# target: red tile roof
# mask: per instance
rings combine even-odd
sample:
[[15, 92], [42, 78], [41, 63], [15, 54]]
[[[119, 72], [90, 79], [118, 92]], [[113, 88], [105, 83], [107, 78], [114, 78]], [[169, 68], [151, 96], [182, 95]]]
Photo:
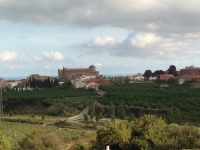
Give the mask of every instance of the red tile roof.
[[160, 79], [163, 80], [167, 80], [171, 78], [174, 78], [174, 75], [166, 74], [162, 74], [164, 75], [160, 75]]
[[89, 78], [91, 79], [85, 79], [84, 81], [87, 83], [92, 83], [92, 82], [96, 83], [100, 85], [110, 85], [110, 82], [107, 80], [94, 78]]

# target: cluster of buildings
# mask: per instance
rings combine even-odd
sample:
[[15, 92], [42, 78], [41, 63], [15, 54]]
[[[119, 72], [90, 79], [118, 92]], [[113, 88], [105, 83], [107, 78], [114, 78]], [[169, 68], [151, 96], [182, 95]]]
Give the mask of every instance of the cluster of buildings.
[[108, 85], [111, 83], [108, 80], [104, 79], [102, 75], [99, 75], [99, 71], [96, 71], [96, 67], [93, 65], [92, 65], [87, 68], [68, 68], [58, 69], [58, 77], [59, 81], [71, 80], [72, 83], [75, 88], [84, 88], [88, 89], [89, 88], [93, 88], [97, 90], [99, 85]]
[[[175, 77], [174, 75], [170, 74], [169, 75], [167, 70], [165, 73], [165, 74], [158, 75], [160, 80], [167, 80], [171, 78], [176, 79], [177, 79], [179, 84], [182, 84], [187, 81], [191, 81], [192, 77], [194, 79], [200, 79], [200, 68], [198, 67], [194, 67], [194, 65], [190, 65], [192, 66], [187, 66], [179, 71], [177, 71], [178, 75], [178, 76]], [[130, 79], [134, 79], [140, 81], [144, 80], [144, 78], [142, 74], [136, 74], [138, 75], [130, 76]], [[148, 80], [153, 81], [157, 79], [158, 77], [152, 77], [152, 76], [148, 78]]]
[[[27, 79], [15, 80], [5, 80], [2, 78], [0, 78], [0, 86], [4, 88], [5, 89], [13, 89], [20, 90], [31, 89], [30, 81], [35, 80], [42, 82], [43, 82], [48, 79], [50, 82], [54, 82], [55, 80], [59, 81], [59, 85], [60, 84], [64, 83], [64, 81], [69, 80], [71, 81], [73, 86], [76, 88], [84, 88], [88, 89], [89, 88], [93, 88], [97, 90], [99, 85], [110, 85], [109, 79], [103, 78], [103, 76], [99, 75], [99, 71], [97, 71], [95, 66], [93, 65], [92, 65], [87, 68], [67, 68], [63, 67], [62, 69], [58, 69], [58, 77], [46, 76], [42, 76], [37, 74], [33, 74], [27, 77]], [[200, 69], [199, 67], [195, 67], [192, 65], [179, 70], [178, 73], [178, 77], [173, 77], [175, 76], [167, 73], [158, 76], [162, 80], [167, 80], [171, 78], [176, 78], [178, 79], [178, 83], [181, 84], [185, 82], [185, 81], [189, 81], [192, 79], [190, 78], [195, 78], [200, 79]], [[144, 78], [143, 74], [138, 73], [138, 74], [130, 76], [129, 77], [131, 81], [131, 83], [138, 81], [142, 81], [145, 79]], [[157, 77], [152, 77], [152, 76], [147, 80], [153, 81], [157, 79]]]
[[59, 81], [59, 83], [61, 86], [63, 82], [67, 80], [70, 80], [72, 84], [75, 88], [84, 88], [88, 89], [89, 88], [93, 88], [97, 90], [99, 85], [109, 85], [110, 83], [109, 81], [104, 79], [102, 75], [99, 75], [99, 71], [96, 71], [96, 67], [93, 65], [92, 65], [87, 68], [67, 68], [63, 67], [63, 69], [58, 69], [58, 77], [46, 76], [42, 76], [38, 74], [33, 74], [27, 77], [27, 79], [15, 80], [5, 80], [2, 78], [0, 78], [0, 86], [4, 89], [26, 90], [30, 90], [34, 87], [31, 86], [32, 81], [44, 82], [48, 80], [49, 82], [54, 83], [55, 80]]

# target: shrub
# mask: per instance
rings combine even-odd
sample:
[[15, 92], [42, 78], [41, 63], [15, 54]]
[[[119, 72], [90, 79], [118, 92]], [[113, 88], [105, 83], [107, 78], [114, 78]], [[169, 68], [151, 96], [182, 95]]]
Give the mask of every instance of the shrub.
[[0, 150], [10, 150], [11, 149], [10, 140], [9, 138], [1, 137], [0, 140]]
[[54, 133], [50, 132], [45, 132], [43, 133], [36, 131], [31, 134], [25, 137], [20, 144], [20, 145], [22, 149], [31, 150], [59, 150], [61, 149], [60, 145], [61, 147], [62, 140], [59, 136]]

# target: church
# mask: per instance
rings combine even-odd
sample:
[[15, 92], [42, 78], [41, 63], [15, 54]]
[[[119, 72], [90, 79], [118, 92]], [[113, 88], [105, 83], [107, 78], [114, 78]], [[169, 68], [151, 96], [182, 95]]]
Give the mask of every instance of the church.
[[99, 76], [99, 71], [96, 71], [96, 67], [94, 65], [90, 65], [92, 66], [89, 66], [89, 68], [67, 68], [63, 67], [63, 69], [58, 69], [58, 78], [59, 80], [63, 80], [71, 78], [74, 78], [78, 77], [82, 75], [95, 76]]

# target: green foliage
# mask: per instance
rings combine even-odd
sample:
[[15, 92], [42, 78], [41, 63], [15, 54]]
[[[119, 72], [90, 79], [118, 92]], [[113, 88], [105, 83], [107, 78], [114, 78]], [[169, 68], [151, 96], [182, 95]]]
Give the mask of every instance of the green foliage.
[[11, 139], [10, 138], [2, 137], [0, 139], [0, 150], [10, 150], [11, 148], [11, 144], [10, 143]]
[[68, 89], [66, 88], [71, 88], [72, 86], [72, 84], [70, 80], [66, 81], [61, 85], [62, 86], [60, 87], [66, 89], [64, 88]]
[[88, 144], [83, 143], [83, 142], [79, 140], [77, 141], [76, 141], [73, 145], [71, 149], [74, 150], [88, 150], [89, 148]]
[[[31, 133], [35, 132], [42, 136], [40, 136], [37, 138], [42, 137], [48, 137], [48, 136], [44, 136], [49, 133], [50, 133], [49, 138], [50, 137], [51, 137], [50, 135], [54, 135], [59, 138], [59, 137], [65, 141], [63, 142], [66, 142], [82, 138], [93, 137], [94, 137], [94, 134], [91, 132], [85, 132], [84, 130], [76, 129], [63, 129], [61, 128], [57, 129], [57, 127], [53, 126], [45, 126], [28, 124], [16, 123], [5, 122], [1, 122], [0, 125], [0, 133], [1, 137], [12, 137], [12, 139], [10, 139], [11, 148], [15, 150], [21, 150], [20, 145], [22, 144], [22, 140], [24, 142], [32, 137], [34, 137]], [[37, 137], [36, 135], [35, 133], [35, 138]], [[38, 140], [41, 142], [41, 141], [39, 138]]]
[[180, 123], [180, 122], [182, 118], [181, 117], [180, 110], [178, 108], [174, 107], [170, 108], [169, 109], [167, 112], [166, 119], [167, 123]]
[[109, 108], [109, 117], [111, 118], [115, 118], [115, 109], [113, 103], [111, 101]]
[[99, 121], [100, 117], [99, 115], [96, 115], [95, 119], [97, 123]]
[[94, 103], [92, 102], [89, 103], [89, 108], [88, 113], [90, 116], [90, 118], [93, 118], [95, 115], [95, 110]]
[[127, 75], [124, 80], [125, 85], [126, 84], [130, 83], [130, 79]]
[[173, 78], [171, 78], [167, 80], [167, 84], [177, 84], [178, 82], [178, 80]]
[[50, 132], [44, 132], [46, 133], [36, 132], [38, 131], [34, 132], [24, 138], [20, 144], [22, 149], [29, 150], [60, 150], [61, 148], [62, 140], [59, 136], [54, 133]]
[[136, 115], [132, 114], [128, 117], [128, 122], [131, 122], [135, 120], [135, 116]]
[[198, 127], [188, 126], [178, 126], [177, 124], [173, 124], [167, 125], [162, 118], [159, 118], [153, 115], [145, 115], [135, 120], [134, 123], [123, 122], [119, 123], [112, 123], [108, 124], [104, 127], [97, 130], [97, 141], [98, 145], [110, 145], [110, 147], [116, 146], [119, 149], [141, 150], [144, 149], [153, 150], [157, 150], [180, 149], [200, 149], [200, 130]]
[[97, 142], [101, 145], [115, 145], [115, 144], [124, 149], [129, 142], [131, 138], [131, 126], [127, 123], [109, 123], [111, 124], [107, 124], [102, 128], [100, 128], [97, 132]]
[[44, 121], [45, 119], [45, 114], [44, 116], [43, 114], [41, 119]]
[[126, 115], [123, 104], [121, 103], [118, 110], [118, 115], [120, 119], [124, 120], [126, 116]]
[[176, 70], [176, 66], [172, 65], [170, 65], [168, 69], [168, 73], [174, 75], [174, 76], [178, 76], [178, 74]]
[[[3, 96], [5, 100], [6, 98], [6, 103], [4, 103], [5, 109], [4, 107], [5, 112], [9, 112], [11, 110], [15, 110], [19, 107], [25, 107], [28, 105], [32, 107], [36, 107], [40, 109], [41, 107], [50, 107], [54, 105], [55, 103], [59, 103], [63, 105], [63, 104], [68, 106], [78, 108], [79, 106], [87, 103], [89, 97], [90, 98], [96, 95], [96, 93], [95, 92], [91, 90], [81, 89], [73, 89], [71, 88], [67, 89], [54, 88], [50, 89], [41, 89], [38, 91], [17, 91], [19, 92], [13, 91], [9, 91], [3, 92]], [[20, 110], [19, 110], [20, 112], [22, 111]], [[44, 109], [47, 110], [46, 108]]]
[[[163, 83], [159, 83], [127, 84], [123, 84], [119, 85], [117, 84], [110, 86], [101, 86], [100, 88], [107, 93], [102, 97], [98, 98], [97, 102], [106, 105], [110, 105], [110, 103], [114, 103], [112, 104], [116, 106], [121, 104], [119, 103], [124, 103], [127, 107], [125, 108], [127, 117], [130, 114], [134, 113], [136, 117], [140, 117], [141, 113], [152, 114], [167, 115], [167, 110], [172, 107], [176, 107], [180, 112], [181, 121], [200, 122], [199, 112], [200, 104], [200, 88], [194, 88], [187, 85], [182, 85], [170, 84], [168, 88], [159, 86]], [[179, 122], [180, 120], [174, 120], [175, 122]]]
[[86, 114], [84, 114], [84, 119], [87, 123], [88, 119], [88, 115]]
[[146, 70], [144, 73], [144, 77], [149, 78], [151, 75], [152, 77], [152, 71], [150, 70]]

